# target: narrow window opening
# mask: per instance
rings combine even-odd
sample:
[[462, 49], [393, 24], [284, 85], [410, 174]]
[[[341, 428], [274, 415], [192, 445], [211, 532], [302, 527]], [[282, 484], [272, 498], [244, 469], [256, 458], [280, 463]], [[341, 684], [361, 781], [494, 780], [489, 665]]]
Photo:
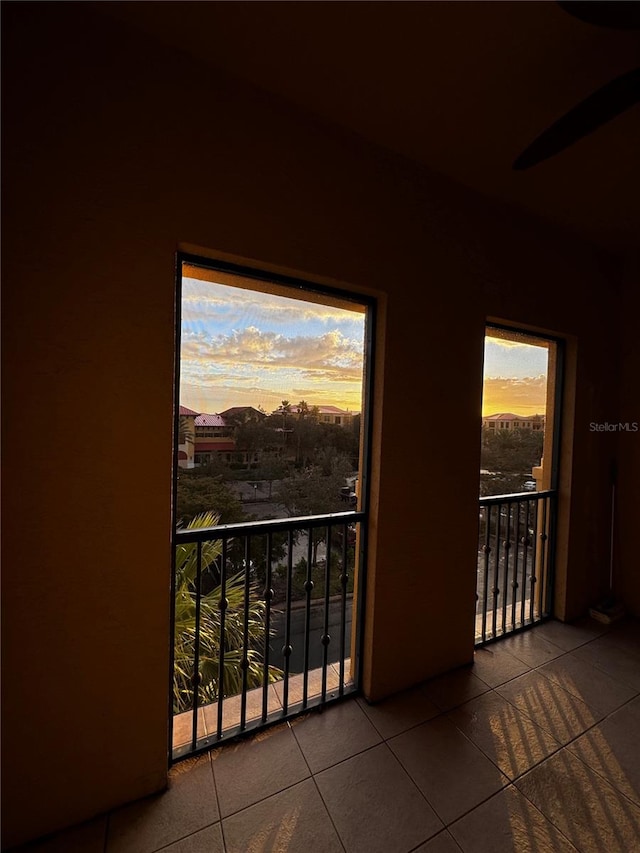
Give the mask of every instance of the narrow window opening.
[[532, 625], [549, 615], [552, 608], [554, 539], [556, 506], [557, 458], [561, 344], [558, 340], [500, 326], [488, 326], [485, 334], [481, 450], [478, 562], [476, 594], [476, 643], [481, 644]]

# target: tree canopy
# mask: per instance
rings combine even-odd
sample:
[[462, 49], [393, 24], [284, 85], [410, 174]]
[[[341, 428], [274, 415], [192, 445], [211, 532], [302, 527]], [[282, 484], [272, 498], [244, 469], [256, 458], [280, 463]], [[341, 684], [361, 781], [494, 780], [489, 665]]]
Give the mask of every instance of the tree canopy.
[[275, 499], [282, 504], [290, 517], [343, 511], [345, 507], [340, 498], [340, 491], [345, 483], [345, 478], [351, 469], [347, 458], [338, 454], [333, 454], [321, 464], [311, 465], [296, 471], [279, 482], [274, 492]]
[[243, 521], [245, 517], [242, 507], [238, 499], [223, 481], [220, 476], [209, 476], [200, 474], [197, 470], [191, 471], [181, 469], [178, 475], [176, 516], [177, 522], [186, 525], [195, 517], [204, 513], [215, 513], [219, 518], [221, 524], [233, 523]]
[[530, 473], [532, 468], [540, 464], [543, 448], [544, 435], [543, 431], [537, 431], [521, 429], [507, 430], [492, 430], [484, 429], [482, 438], [481, 459], [481, 468], [490, 471], [505, 473]]
[[520, 429], [510, 430], [493, 430], [483, 429], [481, 452], [481, 471], [486, 472], [481, 474], [480, 491], [481, 496], [493, 494], [506, 494], [522, 491], [524, 480], [531, 477], [532, 468], [540, 465], [543, 449], [544, 435], [542, 431], [536, 431]]

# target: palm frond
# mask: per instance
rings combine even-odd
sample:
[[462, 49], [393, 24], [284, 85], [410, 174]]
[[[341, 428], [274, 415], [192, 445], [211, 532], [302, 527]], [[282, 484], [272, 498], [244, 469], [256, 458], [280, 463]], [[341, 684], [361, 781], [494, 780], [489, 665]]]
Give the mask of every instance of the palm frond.
[[[250, 583], [248, 601], [245, 602], [245, 575], [243, 570], [225, 580], [225, 596], [228, 602], [224, 612], [224, 626], [220, 607], [221, 593], [220, 576], [223, 568], [219, 565], [222, 550], [221, 540], [209, 540], [201, 543], [201, 573], [218, 565], [213, 575], [218, 581], [206, 595], [200, 590], [200, 613], [199, 636], [196, 638], [196, 616], [198, 592], [196, 588], [198, 547], [195, 542], [177, 545], [176, 559], [174, 658], [173, 692], [174, 696], [174, 714], [193, 708], [196, 642], [198, 647], [198, 700], [201, 705], [214, 702], [221, 696], [231, 696], [241, 692], [243, 681], [243, 659], [247, 660], [247, 687], [252, 688], [262, 686], [264, 678], [264, 664], [262, 656], [265, 640], [265, 623], [266, 603], [259, 598], [255, 583]], [[219, 518], [214, 512], [198, 515], [188, 524], [186, 529], [202, 529], [217, 526]], [[269, 666], [267, 676], [269, 684], [282, 676], [281, 670]], [[248, 610], [246, 649], [244, 619], [245, 603]], [[222, 671], [222, 683], [220, 683], [220, 661], [222, 648], [224, 652]]]

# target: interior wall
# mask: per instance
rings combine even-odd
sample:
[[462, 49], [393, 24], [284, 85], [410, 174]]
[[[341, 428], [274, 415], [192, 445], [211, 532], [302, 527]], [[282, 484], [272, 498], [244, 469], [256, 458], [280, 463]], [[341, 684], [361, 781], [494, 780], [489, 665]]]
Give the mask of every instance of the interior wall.
[[575, 335], [578, 354], [574, 376], [576, 427], [565, 498], [578, 495], [568, 517], [563, 616], [579, 614], [601, 583], [607, 532], [599, 529], [604, 471], [588, 423], [606, 412], [606, 369], [599, 354], [607, 337], [609, 303], [590, 299], [606, 292], [608, 266], [586, 246], [334, 129], [120, 25], [86, 4], [4, 4], [4, 335], [3, 692], [5, 845], [40, 835], [160, 788], [165, 784], [168, 685], [170, 493], [174, 323], [174, 253], [184, 243], [381, 294], [386, 307], [376, 386], [375, 482], [364, 666], [364, 691], [372, 701], [472, 659], [483, 332], [487, 316]]
[[615, 501], [615, 531], [613, 560], [614, 570], [614, 594], [630, 614], [640, 617], [640, 569], [637, 542], [637, 529], [639, 510], [640, 450], [640, 348], [638, 344], [637, 319], [637, 303], [640, 280], [640, 254], [628, 257], [622, 273], [622, 289], [619, 306], [620, 310], [619, 339], [621, 343], [620, 360], [616, 366], [620, 392], [619, 404], [613, 419], [627, 427], [617, 434], [617, 475]]

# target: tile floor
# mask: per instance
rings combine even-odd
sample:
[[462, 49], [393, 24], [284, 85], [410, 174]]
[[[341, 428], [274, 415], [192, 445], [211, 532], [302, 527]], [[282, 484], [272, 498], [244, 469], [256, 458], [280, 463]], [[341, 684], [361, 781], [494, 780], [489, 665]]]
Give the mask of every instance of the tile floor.
[[262, 853], [419, 853], [550, 853], [574, 851], [605, 853], [640, 851], [640, 623], [625, 623], [607, 631], [595, 622], [570, 627], [554, 621], [476, 652], [475, 665], [421, 685], [374, 707], [355, 697], [174, 767], [168, 791], [22, 849], [26, 853]]

